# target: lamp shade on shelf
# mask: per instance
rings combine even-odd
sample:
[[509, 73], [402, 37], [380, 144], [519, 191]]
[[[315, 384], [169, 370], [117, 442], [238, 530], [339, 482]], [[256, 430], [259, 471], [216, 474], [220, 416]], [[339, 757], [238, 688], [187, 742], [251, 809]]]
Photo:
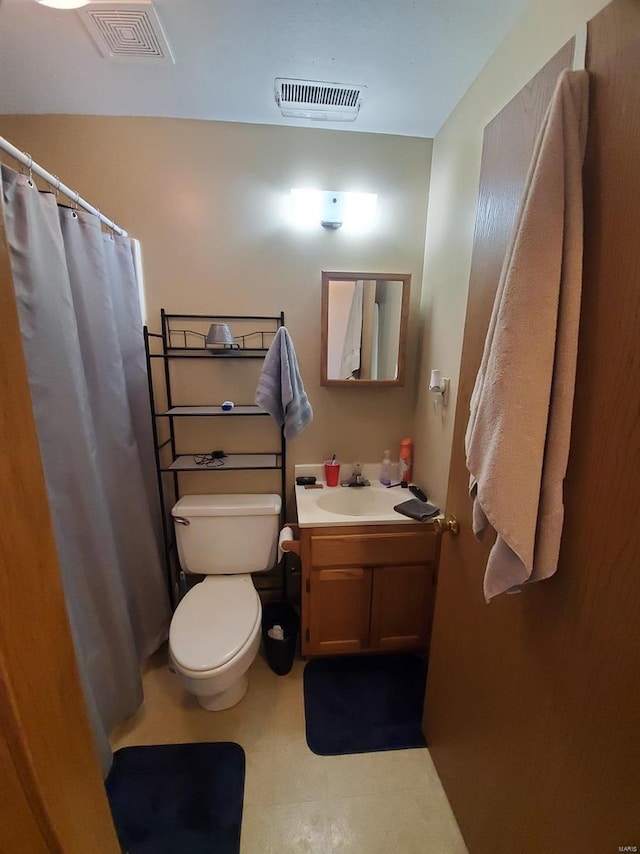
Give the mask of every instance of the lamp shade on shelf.
[[205, 340], [205, 346], [213, 348], [237, 348], [233, 334], [228, 324], [221, 323], [211, 324]]

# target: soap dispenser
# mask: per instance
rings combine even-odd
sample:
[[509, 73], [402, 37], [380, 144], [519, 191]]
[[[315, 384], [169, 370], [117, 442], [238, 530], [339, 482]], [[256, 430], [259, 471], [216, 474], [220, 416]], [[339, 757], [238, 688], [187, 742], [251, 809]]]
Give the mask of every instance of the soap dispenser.
[[381, 463], [380, 474], [379, 479], [381, 484], [385, 486], [391, 486], [391, 471], [392, 463], [390, 457], [390, 450], [386, 449], [384, 452], [383, 459]]

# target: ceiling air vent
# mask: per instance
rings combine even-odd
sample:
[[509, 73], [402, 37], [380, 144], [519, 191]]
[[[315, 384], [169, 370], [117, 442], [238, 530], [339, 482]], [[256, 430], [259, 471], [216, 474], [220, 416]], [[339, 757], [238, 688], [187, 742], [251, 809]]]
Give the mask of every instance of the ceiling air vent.
[[91, 3], [78, 11], [79, 15], [101, 54], [106, 58], [134, 60], [149, 60], [173, 64], [174, 60], [160, 21], [151, 0], [144, 0], [130, 3], [119, 0], [115, 2]]
[[283, 116], [335, 122], [355, 120], [362, 104], [365, 86], [281, 78], [275, 78], [275, 99]]

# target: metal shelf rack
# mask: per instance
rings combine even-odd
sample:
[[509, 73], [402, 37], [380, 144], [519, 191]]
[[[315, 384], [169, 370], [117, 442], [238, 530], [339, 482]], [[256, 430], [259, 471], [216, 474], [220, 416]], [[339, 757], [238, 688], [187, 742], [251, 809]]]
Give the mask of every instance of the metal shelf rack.
[[[151, 333], [146, 326], [144, 332], [158, 489], [161, 503], [167, 580], [171, 601], [176, 604], [183, 590], [170, 509], [181, 495], [181, 474], [251, 471], [280, 471], [281, 523], [286, 519], [286, 445], [283, 430], [279, 431], [279, 446], [265, 451], [230, 452], [219, 458], [210, 458], [210, 452], [197, 451], [190, 453], [179, 446], [175, 422], [181, 419], [215, 419], [219, 429], [221, 420], [269, 416], [267, 412], [254, 404], [239, 404], [229, 411], [222, 410], [221, 405], [176, 405], [174, 383], [170, 363], [175, 360], [192, 359], [242, 361], [248, 359], [264, 359], [274, 335], [284, 323], [284, 312], [273, 316], [231, 315], [188, 315], [170, 314], [161, 309], [161, 333]], [[206, 347], [206, 333], [210, 324], [223, 323], [240, 328], [239, 334], [233, 331], [236, 346], [232, 349], [218, 350]], [[268, 586], [267, 572], [256, 585], [261, 592], [285, 595], [285, 575], [283, 570], [276, 586]], [[158, 407], [157, 402], [161, 395], [166, 405]], [[154, 369], [157, 362], [162, 363], [162, 369]]]

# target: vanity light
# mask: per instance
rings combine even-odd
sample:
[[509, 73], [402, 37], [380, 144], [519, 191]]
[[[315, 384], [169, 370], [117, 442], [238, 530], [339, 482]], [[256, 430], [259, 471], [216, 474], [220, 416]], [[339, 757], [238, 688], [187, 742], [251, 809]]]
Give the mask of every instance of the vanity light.
[[304, 228], [309, 228], [317, 225], [321, 218], [321, 191], [305, 189], [291, 189], [290, 193], [291, 203], [291, 214], [293, 223], [298, 226]]
[[325, 228], [331, 229], [335, 230], [342, 227], [345, 218], [346, 194], [338, 192], [324, 191], [321, 194], [321, 211], [320, 224]]
[[375, 221], [378, 196], [373, 193], [345, 193], [345, 199], [344, 220], [347, 225], [354, 230], [364, 231], [372, 227]]
[[36, 0], [39, 4], [59, 9], [74, 9], [82, 7], [89, 4], [90, 0]]
[[294, 224], [299, 227], [308, 228], [315, 227], [319, 223], [326, 229], [336, 230], [345, 225], [348, 230], [363, 231], [370, 227], [374, 222], [377, 205], [377, 194], [318, 190], [293, 188], [291, 192], [291, 211]]

